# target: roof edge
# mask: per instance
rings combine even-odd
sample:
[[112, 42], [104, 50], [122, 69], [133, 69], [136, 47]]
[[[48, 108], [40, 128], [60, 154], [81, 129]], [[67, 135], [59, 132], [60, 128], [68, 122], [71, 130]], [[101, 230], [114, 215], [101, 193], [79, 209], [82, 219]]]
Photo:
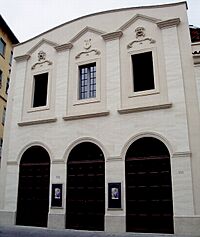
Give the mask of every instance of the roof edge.
[[14, 44], [18, 44], [19, 42], [19, 41], [10, 28], [0, 13], [0, 22], [2, 22], [2, 26], [1, 27], [6, 29], [7, 32], [6, 32], [10, 39], [13, 45]]
[[79, 17], [66, 22], [59, 25], [50, 29], [35, 36], [23, 42], [17, 44], [16, 46], [18, 46], [24, 44], [37, 38], [42, 36], [43, 35], [52, 31], [63, 26], [79, 20], [96, 15], [105, 14], [109, 13], [129, 10], [133, 9], [137, 9], [158, 8], [162, 8], [167, 7], [180, 5], [185, 4], [186, 6], [187, 11], [188, 9], [188, 5], [186, 1], [179, 1], [181, 2], [171, 3], [163, 4], [149, 5], [145, 6], [129, 7], [115, 9], [107, 10], [99, 12], [89, 14], [82, 16]]

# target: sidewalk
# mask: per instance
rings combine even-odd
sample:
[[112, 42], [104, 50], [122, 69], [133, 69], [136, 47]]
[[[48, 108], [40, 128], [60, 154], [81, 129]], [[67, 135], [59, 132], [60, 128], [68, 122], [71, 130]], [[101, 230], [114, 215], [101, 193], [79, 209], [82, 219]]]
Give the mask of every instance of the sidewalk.
[[[44, 228], [32, 227], [11, 226], [0, 226], [0, 237], [155, 237], [181, 237], [181, 235], [160, 234], [152, 234], [146, 233], [148, 234], [138, 233], [125, 233], [119, 234], [115, 233], [95, 232], [88, 231], [68, 230], [53, 230]], [[182, 237], [192, 237], [190, 236], [186, 235]]]

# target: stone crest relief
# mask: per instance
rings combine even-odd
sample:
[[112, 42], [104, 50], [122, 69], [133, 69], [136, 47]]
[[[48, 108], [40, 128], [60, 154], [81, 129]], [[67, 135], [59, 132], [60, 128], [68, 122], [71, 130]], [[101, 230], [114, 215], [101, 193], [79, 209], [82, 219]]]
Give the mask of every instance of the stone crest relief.
[[131, 42], [127, 45], [127, 49], [128, 49], [132, 48], [135, 43], [143, 44], [143, 42], [148, 41], [149, 41], [150, 44], [152, 44], [156, 42], [154, 39], [148, 37], [144, 37], [146, 36], [145, 32], [145, 28], [141, 26], [139, 28], [138, 26], [135, 30], [135, 37], [136, 39]]
[[90, 53], [94, 52], [96, 56], [97, 55], [100, 55], [100, 51], [96, 49], [92, 48], [91, 39], [86, 39], [85, 41], [84, 39], [83, 48], [86, 50], [79, 52], [81, 53], [77, 54], [75, 58], [77, 59], [81, 57], [81, 55], [84, 55], [89, 56]]
[[54, 63], [50, 62], [52, 61], [46, 60], [46, 53], [45, 52], [41, 50], [41, 51], [38, 52], [38, 62], [35, 63], [31, 68], [32, 70], [36, 68], [36, 66], [38, 66], [42, 67], [44, 64], [45, 63], [49, 64], [47, 65], [51, 65]]

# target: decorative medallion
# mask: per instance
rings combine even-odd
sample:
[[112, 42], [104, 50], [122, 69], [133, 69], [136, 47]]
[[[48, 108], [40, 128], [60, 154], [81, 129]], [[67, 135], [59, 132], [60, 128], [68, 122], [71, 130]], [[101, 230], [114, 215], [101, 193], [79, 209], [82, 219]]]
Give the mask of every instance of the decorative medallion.
[[91, 49], [91, 39], [87, 39], [89, 40], [84, 40], [84, 47], [87, 51], [90, 47]]
[[145, 32], [144, 34], [145, 28], [143, 27], [137, 27], [135, 30], [136, 34], [136, 38], [143, 37], [145, 37]]
[[100, 51], [96, 49], [91, 49], [91, 45], [92, 47], [91, 43], [91, 39], [87, 39], [85, 40], [84, 41], [83, 49], [84, 47], [85, 51], [83, 51], [76, 55], [75, 59], [81, 58], [79, 57], [84, 54], [87, 56], [89, 56], [90, 53], [94, 52], [96, 56], [97, 55], [100, 55]]
[[136, 40], [134, 40], [127, 45], [127, 49], [129, 49], [133, 47], [133, 44], [137, 43], [142, 44], [144, 43], [142, 42], [149, 41], [150, 44], [152, 44], [156, 42], [155, 40], [151, 38], [145, 37], [145, 28], [140, 26], [141, 27], [137, 27], [135, 30], [136, 36]]
[[40, 51], [38, 54], [38, 61], [44, 61], [46, 58], [46, 53], [44, 51]]
[[45, 52], [41, 50], [41, 51], [38, 52], [38, 62], [34, 64], [31, 68], [32, 70], [36, 68], [35, 67], [39, 65], [41, 67], [42, 67], [44, 63], [48, 63], [46, 64], [51, 65], [54, 63], [50, 62], [52, 61], [46, 60], [46, 53]]

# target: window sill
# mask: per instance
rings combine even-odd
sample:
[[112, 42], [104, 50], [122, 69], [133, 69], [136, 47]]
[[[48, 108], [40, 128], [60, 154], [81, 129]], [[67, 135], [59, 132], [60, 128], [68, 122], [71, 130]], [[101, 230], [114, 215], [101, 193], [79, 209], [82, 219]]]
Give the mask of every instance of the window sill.
[[167, 109], [172, 107], [172, 103], [163, 103], [165, 104], [160, 104], [147, 106], [139, 107], [131, 108], [127, 108], [119, 109], [118, 112], [120, 114], [124, 114], [137, 112], [141, 112], [150, 110], [154, 110]]
[[131, 98], [134, 97], [147, 96], [157, 94], [159, 94], [159, 91], [154, 89], [152, 90], [150, 90], [142, 91], [135, 92], [127, 97]]
[[52, 123], [57, 121], [57, 118], [50, 118], [48, 119], [44, 119], [36, 120], [28, 121], [18, 122], [18, 126], [22, 127], [25, 126], [34, 125], [48, 123]]
[[48, 110], [50, 109], [49, 106], [37, 106], [39, 107], [35, 107], [28, 109], [27, 113], [28, 112], [29, 113], [41, 111]]
[[88, 99], [81, 99], [74, 102], [73, 106], [85, 104], [96, 103], [100, 102], [100, 100], [96, 98], [90, 98]]
[[103, 112], [99, 112], [86, 114], [74, 115], [67, 116], [63, 117], [63, 120], [67, 121], [72, 120], [84, 119], [89, 118], [100, 117], [109, 115], [109, 111], [105, 111]]

